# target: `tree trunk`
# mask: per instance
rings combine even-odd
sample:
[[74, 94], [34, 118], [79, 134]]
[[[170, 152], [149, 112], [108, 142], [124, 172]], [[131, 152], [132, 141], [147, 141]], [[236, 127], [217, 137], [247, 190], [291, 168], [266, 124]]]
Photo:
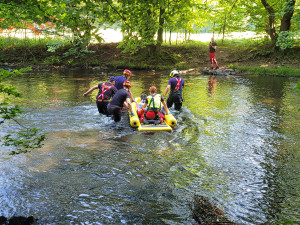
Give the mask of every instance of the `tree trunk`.
[[172, 32], [170, 28], [169, 42], [170, 46], [171, 44], [171, 34]]
[[275, 27], [275, 16], [276, 14], [274, 9], [268, 4], [267, 0], [261, 0], [261, 1], [263, 5], [267, 11], [269, 15], [269, 23], [267, 29], [266, 27], [266, 31], [269, 35], [271, 39], [272, 43], [272, 44], [274, 47], [276, 46], [277, 34]]
[[168, 41], [166, 40], [167, 38], [167, 30], [165, 30], [165, 43]]
[[165, 13], [165, 9], [161, 8], [160, 7], [159, 23], [159, 27], [157, 35], [157, 42], [156, 49], [157, 53], [159, 53], [161, 49], [161, 45], [163, 42], [163, 29], [164, 21], [163, 14]]
[[222, 42], [223, 44], [225, 33], [226, 23], [227, 21], [226, 22], [227, 18], [227, 17], [225, 14], [225, 18], [222, 30]]
[[280, 31], [289, 31], [290, 29], [292, 16], [293, 16], [295, 4], [295, 0], [285, 0], [287, 1], [285, 13], [282, 18], [281, 21]]
[[165, 13], [165, 9], [161, 8], [160, 9], [159, 22], [159, 26], [157, 38], [158, 43], [160, 43], [160, 45], [163, 41], [163, 29], [164, 21], [163, 14]]

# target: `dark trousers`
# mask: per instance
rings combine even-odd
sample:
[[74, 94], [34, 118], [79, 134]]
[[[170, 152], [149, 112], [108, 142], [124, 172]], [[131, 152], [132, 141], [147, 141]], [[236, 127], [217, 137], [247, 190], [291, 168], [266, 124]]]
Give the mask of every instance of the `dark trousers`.
[[108, 116], [109, 114], [107, 108], [107, 107], [109, 103], [108, 101], [104, 102], [100, 101], [97, 101], [96, 104], [97, 104], [98, 112], [101, 114], [107, 115]]
[[174, 105], [175, 110], [180, 110], [182, 106], [182, 100], [183, 102], [181, 94], [170, 94], [167, 100], [167, 107], [170, 108]]
[[114, 105], [108, 104], [107, 109], [109, 114], [111, 114], [113, 119], [114, 119], [115, 122], [119, 122], [121, 119], [121, 114], [122, 108], [116, 105]]

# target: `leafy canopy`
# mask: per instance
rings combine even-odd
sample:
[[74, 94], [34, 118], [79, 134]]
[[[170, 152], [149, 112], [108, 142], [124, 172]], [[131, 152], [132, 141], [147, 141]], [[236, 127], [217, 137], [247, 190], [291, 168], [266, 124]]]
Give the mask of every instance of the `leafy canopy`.
[[16, 150], [11, 151], [11, 155], [12, 154], [26, 153], [29, 149], [41, 148], [42, 144], [46, 137], [45, 134], [39, 135], [38, 132], [39, 130], [35, 128], [27, 128], [17, 121], [16, 118], [19, 114], [23, 112], [18, 105], [11, 104], [11, 97], [13, 96], [18, 98], [22, 97], [22, 94], [18, 92], [14, 86], [8, 86], [2, 83], [12, 77], [19, 76], [23, 73], [30, 70], [30, 68], [23, 68], [23, 69], [11, 71], [10, 70], [0, 69], [0, 127], [5, 121], [12, 120], [19, 124], [21, 128], [25, 129], [25, 131], [21, 131], [14, 135], [10, 134], [6, 135], [1, 143], [6, 146], [15, 146]]

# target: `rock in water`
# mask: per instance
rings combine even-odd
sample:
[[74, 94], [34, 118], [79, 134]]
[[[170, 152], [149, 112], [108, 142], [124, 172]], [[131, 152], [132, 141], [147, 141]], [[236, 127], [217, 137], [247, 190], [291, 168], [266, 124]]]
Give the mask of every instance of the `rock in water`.
[[243, 74], [240, 70], [234, 69], [225, 68], [223, 69], [217, 69], [217, 70], [209, 68], [208, 69], [207, 67], [203, 69], [202, 72], [205, 75], [213, 75], [228, 76], [243, 75]]
[[32, 216], [27, 217], [19, 216], [15, 216], [11, 218], [10, 217], [8, 225], [37, 225], [37, 220]]
[[193, 204], [192, 215], [195, 220], [201, 225], [216, 225], [214, 224], [223, 225], [235, 225], [237, 224], [231, 221], [225, 216], [223, 211], [210, 202], [208, 198], [199, 195], [195, 195]]

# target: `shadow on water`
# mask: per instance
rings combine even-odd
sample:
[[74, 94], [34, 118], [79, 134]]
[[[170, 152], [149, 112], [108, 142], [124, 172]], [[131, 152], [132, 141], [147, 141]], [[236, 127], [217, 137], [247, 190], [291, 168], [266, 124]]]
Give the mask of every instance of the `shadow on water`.
[[[296, 178], [299, 170], [299, 114], [296, 109], [300, 108], [297, 92], [292, 89], [297, 80], [280, 79], [270, 82], [267, 77], [214, 77], [185, 74], [184, 108], [179, 112], [172, 111], [179, 123], [172, 132], [140, 132], [129, 126], [129, 118], [125, 115], [117, 125], [109, 118], [98, 114], [95, 102], [96, 91], [88, 98], [83, 98], [82, 94], [91, 87], [108, 78], [112, 74], [84, 74], [72, 72], [66, 74], [33, 74], [11, 81], [20, 90], [24, 92], [24, 98], [16, 102], [29, 111], [18, 118], [27, 126], [42, 128], [48, 137], [41, 149], [13, 157], [8, 155], [9, 150], [6, 146], [0, 153], [0, 210], [4, 216], [9, 217], [13, 215], [33, 215], [43, 224], [196, 224], [191, 217], [190, 205], [195, 194], [206, 196], [222, 209], [231, 219], [239, 224], [279, 223], [289, 221], [299, 221], [299, 182]], [[164, 92], [168, 79], [167, 72], [139, 71], [132, 78], [133, 94], [147, 93], [150, 86], [156, 85], [160, 93]], [[17, 124], [9, 123], [0, 128], [0, 136], [18, 129]]]

